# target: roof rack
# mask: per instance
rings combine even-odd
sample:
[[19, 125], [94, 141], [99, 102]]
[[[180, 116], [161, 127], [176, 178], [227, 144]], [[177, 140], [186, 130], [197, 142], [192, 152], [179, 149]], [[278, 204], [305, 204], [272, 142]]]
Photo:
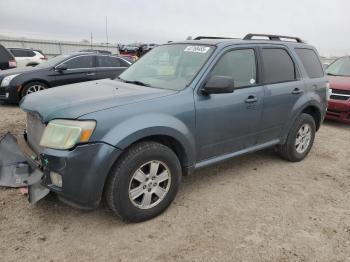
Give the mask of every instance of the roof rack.
[[209, 39], [236, 39], [238, 38], [223, 37], [207, 36], [199, 36], [195, 38], [192, 40], [196, 40]]
[[304, 42], [301, 38], [297, 37], [285, 36], [279, 35], [261, 34], [250, 34], [252, 33], [248, 34], [242, 39], [245, 40], [254, 40], [251, 38], [256, 37], [267, 37], [269, 40], [274, 41], [284, 41], [281, 39], [289, 39], [294, 40], [299, 43], [304, 43]]

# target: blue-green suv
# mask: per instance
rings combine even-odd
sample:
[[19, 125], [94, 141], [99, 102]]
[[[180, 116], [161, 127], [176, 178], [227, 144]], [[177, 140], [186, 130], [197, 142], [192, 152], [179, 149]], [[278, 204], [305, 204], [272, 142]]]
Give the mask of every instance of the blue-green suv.
[[94, 81], [65, 86], [32, 94], [22, 100], [21, 107], [27, 114], [26, 134], [17, 141], [34, 173], [40, 177], [40, 182], [29, 185], [29, 194], [32, 201], [36, 201], [50, 191], [57, 193], [60, 199], [75, 206], [86, 208], [96, 208], [104, 195], [111, 209], [128, 221], [143, 221], [156, 216], [166, 209], [176, 196], [182, 176], [190, 174], [197, 169], [234, 157], [269, 147], [276, 147], [284, 159], [291, 161], [300, 161], [308, 154], [325, 115], [328, 93], [328, 83], [316, 50], [298, 38], [272, 35], [249, 35], [242, 39], [228, 39], [212, 37], [199, 37], [194, 40], [166, 44], [155, 48], [121, 74], [118, 79]]

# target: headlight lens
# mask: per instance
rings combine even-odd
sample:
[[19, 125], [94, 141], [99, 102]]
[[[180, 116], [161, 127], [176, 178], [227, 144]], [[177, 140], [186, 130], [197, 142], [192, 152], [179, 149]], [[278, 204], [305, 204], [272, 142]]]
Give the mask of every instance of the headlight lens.
[[5, 87], [10, 85], [10, 83], [15, 77], [19, 75], [20, 74], [16, 74], [7, 76], [5, 78], [4, 77], [1, 83], [1, 87]]
[[50, 121], [45, 129], [42, 137], [40, 143], [41, 146], [56, 149], [69, 149], [73, 147], [78, 143], [87, 142], [95, 129], [96, 123], [95, 121], [84, 121], [66, 120], [62, 120], [59, 119]]

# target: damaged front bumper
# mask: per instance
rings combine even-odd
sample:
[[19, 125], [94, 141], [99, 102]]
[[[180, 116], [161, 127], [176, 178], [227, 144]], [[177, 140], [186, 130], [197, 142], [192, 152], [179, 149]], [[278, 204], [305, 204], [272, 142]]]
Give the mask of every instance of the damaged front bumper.
[[47, 195], [51, 191], [40, 184], [43, 178], [43, 173], [39, 157], [33, 152], [27, 144], [23, 136], [17, 138], [10, 134], [8, 134], [0, 140], [0, 186], [7, 187], [23, 187], [28, 186], [28, 199], [30, 203], [35, 203]]
[[[0, 186], [6, 186], [15, 187], [28, 186], [29, 201], [33, 203], [39, 200], [45, 196], [51, 191], [57, 194], [60, 200], [66, 203], [79, 208], [90, 209], [97, 207], [101, 199], [106, 179], [113, 164], [120, 155], [122, 151], [108, 144], [102, 142], [98, 142], [78, 145], [74, 148], [70, 150], [60, 150], [45, 148], [40, 154], [36, 154], [27, 143], [26, 139], [26, 135], [16, 138], [11, 135], [6, 135], [4, 139], [0, 142], [0, 159], [5, 159], [4, 161], [0, 162]], [[60, 183], [56, 183], [52, 180], [53, 174], [58, 174], [61, 179]], [[12, 156], [11, 159], [6, 160], [5, 155]]]

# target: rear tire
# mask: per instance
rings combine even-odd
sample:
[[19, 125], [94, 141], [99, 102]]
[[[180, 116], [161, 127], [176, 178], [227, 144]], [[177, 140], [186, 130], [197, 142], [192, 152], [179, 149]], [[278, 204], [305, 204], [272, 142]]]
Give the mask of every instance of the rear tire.
[[45, 84], [41, 82], [31, 82], [27, 84], [26, 84], [22, 90], [21, 94], [22, 96], [23, 97], [31, 93], [32, 93], [44, 90], [48, 88], [48, 85]]
[[316, 131], [316, 127], [315, 122], [312, 116], [308, 114], [302, 113], [296, 120], [289, 132], [287, 139], [285, 143], [279, 147], [279, 152], [282, 158], [292, 162], [297, 162], [303, 160], [307, 156], [311, 149], [314, 141]]
[[106, 184], [105, 195], [109, 207], [124, 220], [132, 222], [141, 222], [152, 218], [162, 213], [171, 203], [177, 194], [181, 179], [181, 165], [175, 153], [169, 148], [161, 144], [154, 142], [141, 142], [130, 147], [121, 157], [116, 163], [112, 169]]

